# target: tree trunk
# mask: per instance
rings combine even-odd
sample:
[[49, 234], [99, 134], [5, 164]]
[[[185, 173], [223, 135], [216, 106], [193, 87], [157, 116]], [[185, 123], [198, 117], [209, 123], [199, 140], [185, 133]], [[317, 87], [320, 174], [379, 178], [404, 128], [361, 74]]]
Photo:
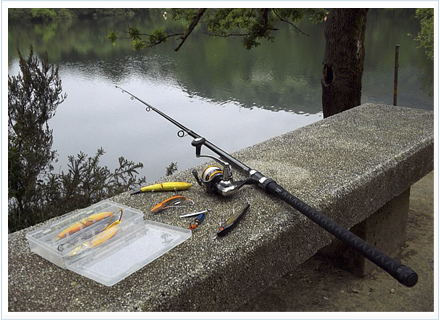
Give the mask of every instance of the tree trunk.
[[363, 71], [365, 49], [364, 45], [366, 24], [366, 16], [369, 9], [332, 9], [327, 18], [324, 31], [326, 42], [325, 54], [323, 63], [322, 88], [322, 101], [324, 118], [357, 106], [361, 104], [362, 75]]

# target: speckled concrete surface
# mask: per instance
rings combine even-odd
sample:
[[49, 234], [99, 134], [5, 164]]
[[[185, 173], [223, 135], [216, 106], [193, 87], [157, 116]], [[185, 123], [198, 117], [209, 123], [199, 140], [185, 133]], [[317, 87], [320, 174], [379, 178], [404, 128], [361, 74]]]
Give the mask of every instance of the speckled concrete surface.
[[[255, 187], [247, 187], [231, 198], [212, 197], [206, 194], [196, 185], [189, 190], [181, 193], [195, 201], [195, 210], [209, 208], [213, 210], [190, 239], [112, 287], [106, 287], [70, 271], [59, 268], [30, 252], [25, 237], [26, 233], [40, 227], [39, 225], [9, 235], [8, 270], [8, 311], [232, 311], [287, 272], [310, 257], [333, 238], [299, 213]], [[433, 112], [381, 105], [366, 104], [359, 107], [240, 151], [233, 155], [244, 163], [270, 177], [299, 198], [322, 211], [347, 229], [361, 221], [433, 169]], [[224, 221], [231, 213], [233, 206], [240, 208], [248, 197], [252, 207], [234, 231], [223, 239], [212, 239], [219, 222]], [[152, 206], [168, 196], [161, 193], [130, 196], [128, 192], [110, 199], [147, 212]], [[183, 227], [187, 224], [178, 217], [178, 210], [160, 215], [148, 216], [149, 219]], [[190, 169], [163, 180], [194, 181]]]

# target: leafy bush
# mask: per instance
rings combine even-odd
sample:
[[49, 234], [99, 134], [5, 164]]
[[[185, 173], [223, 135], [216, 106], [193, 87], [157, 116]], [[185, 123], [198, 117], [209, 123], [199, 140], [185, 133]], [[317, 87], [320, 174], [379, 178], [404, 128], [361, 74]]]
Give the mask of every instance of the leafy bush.
[[94, 203], [122, 192], [145, 182], [145, 178], [138, 179], [136, 170], [143, 167], [142, 163], [136, 164], [120, 156], [119, 161], [119, 167], [113, 173], [105, 166], [99, 166], [99, 159], [104, 153], [104, 149], [99, 149], [94, 157], [89, 157], [81, 151], [76, 157], [70, 156], [67, 174], [63, 172], [59, 174], [54, 174], [52, 164], [56, 159], [56, 152], [52, 149], [52, 131], [48, 125], [48, 120], [54, 116], [57, 106], [66, 99], [67, 95], [62, 93], [62, 88], [57, 67], [51, 66], [46, 55], [41, 62], [34, 57], [32, 47], [26, 60], [19, 51], [19, 62], [21, 74], [14, 76], [8, 76], [8, 225], [10, 233], [76, 209], [88, 206]]
[[51, 9], [43, 8], [33, 8], [31, 9], [32, 17], [37, 20], [41, 20], [45, 22], [52, 21], [57, 17], [57, 15], [55, 11]]
[[424, 8], [422, 9], [416, 9], [416, 16], [420, 21], [421, 25], [421, 29], [418, 36], [414, 39], [420, 43], [420, 47], [425, 49], [425, 52], [432, 61], [434, 58], [434, 8]]

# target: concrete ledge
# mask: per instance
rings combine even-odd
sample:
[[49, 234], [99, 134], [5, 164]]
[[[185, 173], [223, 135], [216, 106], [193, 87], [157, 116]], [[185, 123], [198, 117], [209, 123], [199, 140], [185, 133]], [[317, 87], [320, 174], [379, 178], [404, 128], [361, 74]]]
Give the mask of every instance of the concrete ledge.
[[[406, 230], [409, 207], [410, 188], [399, 195], [392, 199], [366, 219], [353, 226], [350, 231], [376, 247], [391, 256], [398, 254], [400, 250], [404, 245], [406, 241]], [[319, 251], [318, 254], [323, 255], [330, 259], [341, 268], [347, 270], [360, 277], [365, 276], [378, 267], [364, 256], [348, 246], [339, 239], [335, 239], [332, 243]]]
[[[61, 269], [30, 252], [25, 237], [26, 233], [39, 227], [35, 226], [8, 236], [8, 311], [232, 311], [284, 274], [310, 257], [331, 241], [333, 237], [287, 205], [251, 186], [229, 199], [209, 196], [196, 186], [184, 193], [196, 202], [198, 208], [210, 208], [214, 211], [193, 234], [192, 238], [114, 286], [109, 288], [67, 270]], [[233, 155], [243, 162], [270, 177], [299, 198], [320, 210], [347, 229], [364, 220], [432, 170], [434, 157], [433, 112], [382, 105], [366, 104], [340, 114], [240, 151]], [[223, 239], [211, 240], [218, 223], [230, 215], [233, 205], [243, 205], [245, 197], [250, 197], [251, 207], [246, 216], [233, 232]], [[111, 199], [146, 212], [166, 196], [160, 193], [131, 196], [125, 193]], [[148, 218], [179, 226], [186, 225], [175, 213]], [[191, 170], [186, 170], [166, 179], [193, 181]]]

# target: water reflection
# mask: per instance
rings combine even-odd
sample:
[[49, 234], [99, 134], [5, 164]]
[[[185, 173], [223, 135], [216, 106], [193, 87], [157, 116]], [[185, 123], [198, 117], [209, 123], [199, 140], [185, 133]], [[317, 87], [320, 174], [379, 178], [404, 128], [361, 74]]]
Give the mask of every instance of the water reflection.
[[[38, 54], [47, 51], [52, 62], [59, 64], [64, 91], [68, 94], [67, 100], [60, 106], [50, 125], [54, 130], [54, 149], [58, 150], [61, 170], [66, 170], [67, 156], [77, 154], [80, 150], [91, 155], [102, 146], [107, 152], [103, 163], [112, 168], [117, 167], [117, 158], [122, 155], [131, 160], [144, 163], [146, 167], [142, 172], [151, 181], [165, 174], [165, 167], [171, 162], [177, 162], [180, 170], [202, 161], [195, 158], [189, 138], [177, 139], [175, 128], [156, 115], [145, 112], [144, 106], [129, 99], [113, 86], [120, 85], [174, 117], [179, 121], [229, 152], [243, 148], [321, 119], [321, 88], [320, 84], [321, 64], [324, 53], [323, 25], [312, 25], [304, 21], [299, 27], [310, 36], [295, 33], [287, 25], [279, 31], [274, 43], [263, 43], [259, 48], [249, 51], [243, 49], [239, 39], [212, 38], [197, 34], [176, 53], [172, 50], [176, 44], [172, 42], [143, 52], [133, 52], [128, 43], [120, 42], [114, 47], [106, 38], [109, 30], [123, 30], [128, 24], [141, 25], [164, 23], [162, 19], [135, 19], [130, 20], [104, 19], [100, 20], [72, 21], [68, 24], [34, 25], [21, 25], [9, 26], [9, 75], [16, 75], [18, 70], [15, 47], [26, 53], [31, 43]], [[433, 67], [407, 33], [417, 34], [418, 22], [412, 18], [414, 11], [405, 10], [398, 14], [394, 11], [371, 10], [368, 15], [366, 46], [367, 50], [363, 83], [363, 102], [392, 103], [394, 56], [394, 44], [401, 44], [399, 91], [399, 105], [432, 109]]]

